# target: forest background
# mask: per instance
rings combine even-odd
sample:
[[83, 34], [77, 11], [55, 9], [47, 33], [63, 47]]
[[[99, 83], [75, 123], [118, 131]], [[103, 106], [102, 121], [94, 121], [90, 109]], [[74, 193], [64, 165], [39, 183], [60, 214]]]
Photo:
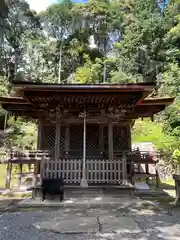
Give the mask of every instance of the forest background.
[[[132, 130], [132, 142], [153, 142], [158, 150], [165, 156], [166, 161], [175, 167], [180, 160], [180, 93], [179, 89], [180, 83], [180, 0], [172, 0], [162, 7], [154, 0], [92, 0], [79, 4], [66, 0], [50, 5], [45, 11], [37, 13], [31, 9], [25, 0], [9, 1], [7, 17], [1, 21], [0, 73], [0, 96], [9, 96], [11, 91], [11, 81], [16, 79], [30, 81], [56, 83], [117, 83], [156, 82], [157, 86], [151, 97], [176, 97], [175, 102], [164, 111], [156, 116], [154, 122], [148, 119], [137, 120]], [[8, 120], [8, 124], [13, 129], [8, 136], [8, 143], [19, 149], [35, 149], [37, 138], [36, 122], [27, 122], [21, 118], [15, 119], [11, 116]], [[5, 112], [1, 108], [0, 115], [2, 121], [5, 116]], [[6, 149], [7, 144], [2, 144], [2, 152]]]

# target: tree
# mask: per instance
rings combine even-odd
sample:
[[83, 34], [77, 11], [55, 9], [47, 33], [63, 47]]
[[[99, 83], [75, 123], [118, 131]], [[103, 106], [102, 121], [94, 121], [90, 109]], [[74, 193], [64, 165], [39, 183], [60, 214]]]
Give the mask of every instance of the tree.
[[0, 72], [2, 75], [6, 75], [11, 82], [15, 76], [15, 74], [20, 67], [24, 51], [25, 51], [26, 44], [27, 38], [33, 38], [35, 33], [34, 29], [40, 28], [39, 19], [34, 12], [30, 11], [29, 6], [25, 1], [16, 0], [10, 2], [8, 8], [9, 6], [9, 12], [8, 17], [5, 21], [4, 28], [4, 45], [2, 50], [1, 61], [2, 62]]
[[57, 40], [56, 46], [59, 48], [58, 62], [59, 63], [55, 62], [56, 66], [58, 63], [58, 71], [56, 74], [60, 83], [61, 79], [61, 70], [63, 69], [62, 64], [63, 46], [63, 42], [65, 38], [69, 36], [72, 32], [73, 26], [72, 28], [73, 23], [72, 14], [71, 15], [72, 2], [70, 1], [63, 1], [62, 3], [54, 4], [49, 7], [44, 13], [42, 13], [43, 20], [43, 24], [48, 36]]
[[[149, 1], [138, 0], [134, 3], [134, 7], [132, 13], [134, 17], [134, 21], [131, 22], [129, 26], [126, 26], [124, 31], [123, 40], [116, 44], [118, 54], [119, 62], [118, 60], [119, 69], [127, 74], [133, 74], [136, 81], [142, 80], [145, 81], [158, 81], [158, 75], [165, 70], [164, 69], [166, 62], [166, 55], [167, 47], [165, 40], [167, 34], [173, 25], [174, 21], [176, 17], [177, 11], [174, 6], [169, 6], [162, 16], [162, 14], [157, 7], [156, 1], [147, 0]], [[169, 14], [170, 11], [169, 8], [173, 9], [173, 14]]]

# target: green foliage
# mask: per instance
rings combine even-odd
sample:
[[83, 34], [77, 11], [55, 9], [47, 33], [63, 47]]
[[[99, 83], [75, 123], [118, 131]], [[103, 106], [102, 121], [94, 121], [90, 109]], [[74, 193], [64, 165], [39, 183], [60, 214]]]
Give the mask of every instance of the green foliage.
[[[159, 137], [160, 139], [163, 133], [162, 128], [161, 126], [156, 124], [155, 122], [151, 122], [151, 120], [145, 120], [145, 118], [142, 122], [142, 120], [138, 120], [136, 121], [134, 126], [133, 127], [133, 131], [132, 138], [133, 142], [155, 142], [153, 143], [159, 142]], [[157, 134], [154, 134], [155, 133]]]
[[85, 62], [84, 66], [80, 67], [76, 70], [75, 79], [75, 81], [82, 84], [83, 83], [99, 83], [99, 79], [101, 78], [101, 75], [103, 71], [103, 65], [101, 59], [95, 59], [95, 63], [93, 64], [90, 60], [86, 54], [84, 57], [86, 62]]
[[[50, 6], [45, 11], [38, 14], [30, 10], [28, 5], [25, 1], [15, 0], [9, 6], [9, 16], [4, 22], [4, 44], [2, 48], [0, 59], [0, 73], [2, 77], [0, 79], [1, 90], [0, 95], [6, 96], [10, 94], [10, 85], [7, 79], [12, 80], [16, 71], [18, 80], [26, 79], [41, 82], [49, 82], [53, 83], [57, 82], [60, 73], [62, 83], [101, 83], [103, 80], [104, 65], [106, 72], [106, 81], [112, 83], [125, 83], [154, 81], [158, 84], [154, 95], [166, 97], [171, 96], [176, 96], [176, 100], [174, 104], [166, 109], [153, 123], [149, 121], [137, 121], [133, 129], [133, 141], [137, 142], [142, 141], [154, 142], [157, 148], [173, 155], [175, 159], [179, 150], [178, 142], [180, 141], [180, 116], [179, 112], [180, 106], [180, 96], [179, 92], [180, 80], [180, 26], [179, 1], [169, 1], [168, 5], [162, 14], [158, 9], [156, 1], [150, 0], [116, 0], [112, 1], [96, 0], [90, 0], [86, 3], [82, 4], [75, 4], [68, 0], [58, 1], [57, 3]], [[18, 118], [16, 122], [10, 117], [9, 124], [13, 126], [13, 131], [9, 138], [12, 145], [22, 149], [35, 148], [36, 144], [36, 127], [34, 123], [26, 123], [25, 120]], [[91, 49], [89, 45], [89, 37], [93, 35], [97, 49]], [[116, 39], [116, 43], [112, 43], [111, 39]], [[15, 56], [15, 64], [12, 60]]]
[[167, 151], [171, 151], [174, 147], [175, 139], [173, 136], [169, 136], [164, 133], [163, 130], [163, 124], [161, 124], [155, 121], [155, 122], [150, 121], [152, 120], [145, 119], [143, 121], [141, 120], [136, 121], [135, 125], [133, 126], [132, 139], [133, 142], [153, 142], [157, 148], [157, 149], [162, 150], [166, 149]]
[[30, 122], [25, 122], [23, 119], [19, 118], [16, 121], [13, 117], [9, 118], [8, 125], [13, 128], [13, 131], [9, 134], [8, 138], [7, 147], [8, 147], [25, 150], [35, 150], [37, 146], [37, 128], [35, 124]]
[[164, 97], [167, 96], [177, 96], [179, 99], [179, 95], [180, 77], [180, 67], [178, 63], [179, 62], [174, 62], [167, 64], [166, 69], [162, 74], [160, 77], [160, 85], [161, 83], [159, 90], [159, 95]]
[[0, 96], [8, 96], [10, 87], [10, 85], [6, 78], [7, 77], [0, 76]]
[[111, 83], [133, 83], [136, 81], [134, 80], [132, 75], [130, 76], [126, 73], [121, 70], [118, 71], [112, 72], [111, 73]]
[[173, 156], [174, 161], [176, 164], [180, 164], [180, 150], [176, 149], [175, 151], [174, 149]]

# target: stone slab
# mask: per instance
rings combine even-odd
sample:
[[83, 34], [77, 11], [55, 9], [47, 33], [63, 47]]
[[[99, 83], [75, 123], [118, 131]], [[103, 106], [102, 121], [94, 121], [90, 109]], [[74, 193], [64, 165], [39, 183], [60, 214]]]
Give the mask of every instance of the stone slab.
[[87, 209], [86, 212], [88, 216], [93, 217], [97, 217], [106, 215], [110, 214], [109, 215], [111, 214], [111, 210], [107, 209], [93, 208], [89, 209]]
[[107, 232], [105, 233], [113, 232], [118, 234], [123, 233], [137, 233], [141, 232], [140, 228], [138, 227], [136, 222], [130, 217], [122, 217], [106, 216], [102, 216], [104, 217], [99, 217], [99, 221], [101, 230], [101, 232]]
[[97, 218], [93, 217], [82, 217], [74, 220], [75, 219], [67, 220], [68, 219], [64, 220], [58, 221], [60, 219], [56, 219], [56, 218], [49, 221], [46, 221], [33, 224], [34, 227], [41, 230], [46, 230], [59, 233], [66, 233], [70, 234], [81, 233], [95, 233], [99, 231], [99, 227], [98, 223]]
[[72, 219], [76, 219], [82, 217], [87, 217], [87, 216], [84, 212], [79, 210], [79, 211], [76, 212], [74, 211], [68, 213], [68, 212], [61, 211], [57, 211], [52, 213], [52, 217], [59, 221], [60, 220]]
[[150, 189], [149, 185], [144, 182], [135, 182], [135, 187], [136, 189], [145, 190], [149, 190]]

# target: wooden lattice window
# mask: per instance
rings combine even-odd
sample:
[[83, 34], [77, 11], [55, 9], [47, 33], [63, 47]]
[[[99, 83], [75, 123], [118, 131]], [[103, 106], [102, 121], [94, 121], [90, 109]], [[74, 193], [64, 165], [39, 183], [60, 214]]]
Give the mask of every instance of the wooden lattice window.
[[70, 149], [83, 149], [83, 125], [70, 125]]
[[128, 150], [129, 146], [129, 141], [130, 141], [128, 132], [128, 128], [125, 126], [114, 126], [113, 129], [113, 146], [114, 150], [119, 151], [124, 150]]
[[99, 147], [99, 127], [96, 123], [96, 125], [94, 124], [90, 124], [92, 125], [87, 125], [86, 136], [86, 148], [89, 149], [98, 149]]
[[104, 126], [103, 132], [104, 140], [103, 138], [104, 144], [104, 150], [107, 151], [108, 151], [108, 126]]
[[60, 148], [64, 150], [65, 146], [65, 125], [61, 125], [60, 136]]
[[45, 125], [41, 128], [43, 128], [42, 131], [43, 132], [42, 135], [42, 147], [43, 151], [45, 149], [49, 150], [54, 149], [55, 145], [55, 143], [56, 129], [55, 125]]

